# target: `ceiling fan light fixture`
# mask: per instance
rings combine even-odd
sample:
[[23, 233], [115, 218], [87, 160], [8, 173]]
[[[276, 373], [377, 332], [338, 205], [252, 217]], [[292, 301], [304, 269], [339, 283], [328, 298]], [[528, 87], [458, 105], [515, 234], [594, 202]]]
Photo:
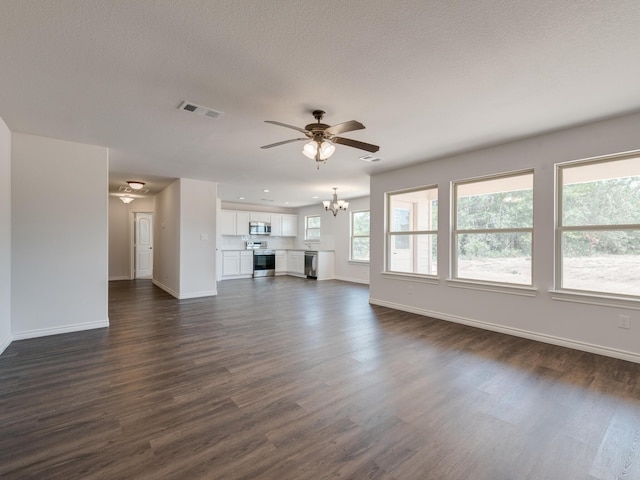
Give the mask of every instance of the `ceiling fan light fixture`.
[[324, 141], [320, 142], [313, 140], [306, 144], [303, 148], [302, 153], [307, 157], [315, 161], [318, 150], [318, 143], [319, 145], [319, 150], [320, 154], [319, 159], [323, 161], [329, 158], [335, 151], [335, 146], [328, 142]]

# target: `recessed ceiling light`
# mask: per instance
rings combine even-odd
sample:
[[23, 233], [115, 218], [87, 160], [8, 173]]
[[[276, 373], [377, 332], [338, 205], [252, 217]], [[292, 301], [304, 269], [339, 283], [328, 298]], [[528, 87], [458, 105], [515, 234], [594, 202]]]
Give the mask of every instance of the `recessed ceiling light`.
[[264, 193], [268, 193], [271, 191], [268, 189], [264, 189], [263, 191]]
[[284, 202], [285, 205], [288, 205], [290, 203], [288, 202]]
[[246, 198], [244, 197], [236, 197], [240, 200], [244, 200]]
[[319, 197], [317, 196], [313, 196], [310, 198], [314, 199], [318, 199]]

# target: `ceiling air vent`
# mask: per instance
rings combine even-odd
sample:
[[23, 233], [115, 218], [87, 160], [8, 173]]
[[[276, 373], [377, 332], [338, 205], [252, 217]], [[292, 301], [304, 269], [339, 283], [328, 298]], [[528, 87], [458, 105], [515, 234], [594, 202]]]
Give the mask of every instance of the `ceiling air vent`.
[[371, 163], [377, 162], [381, 160], [381, 158], [373, 156], [373, 155], [368, 154], [361, 157], [358, 157], [362, 160]]
[[191, 102], [184, 101], [178, 108], [185, 111], [195, 113], [199, 115], [209, 117], [214, 119], [218, 118], [223, 115], [223, 112], [217, 111], [210, 108], [197, 105]]

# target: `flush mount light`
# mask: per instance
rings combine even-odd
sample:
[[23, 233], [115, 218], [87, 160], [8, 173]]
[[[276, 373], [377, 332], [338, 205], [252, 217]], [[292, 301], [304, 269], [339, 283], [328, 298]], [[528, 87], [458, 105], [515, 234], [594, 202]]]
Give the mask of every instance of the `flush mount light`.
[[122, 202], [126, 204], [127, 204], [131, 203], [134, 199], [134, 198], [127, 195], [123, 196], [121, 196], [119, 197]]
[[131, 189], [135, 190], [139, 190], [143, 188], [145, 184], [144, 182], [138, 181], [127, 181], [127, 183]]

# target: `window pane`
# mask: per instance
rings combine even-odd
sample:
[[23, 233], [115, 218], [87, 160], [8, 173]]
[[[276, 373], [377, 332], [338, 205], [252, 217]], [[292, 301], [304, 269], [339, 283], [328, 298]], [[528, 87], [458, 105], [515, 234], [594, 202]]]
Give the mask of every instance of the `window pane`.
[[319, 240], [320, 238], [320, 229], [307, 229], [307, 234], [306, 239], [309, 240]]
[[622, 231], [579, 231], [563, 232], [562, 237], [562, 288], [638, 296], [640, 295], [640, 231], [626, 230]]
[[456, 185], [457, 230], [489, 229], [531, 228], [533, 224], [533, 174], [528, 174], [509, 177]]
[[310, 216], [308, 217], [307, 218], [307, 228], [320, 228], [320, 216]]
[[621, 175], [632, 173], [629, 162], [634, 161], [640, 171], [640, 159], [630, 159], [623, 162], [609, 162], [563, 169], [562, 201], [562, 226], [609, 225], [640, 224], [640, 174], [610, 178], [593, 179], [593, 175], [600, 173], [604, 176], [611, 177], [618, 170]]
[[532, 285], [531, 258], [531, 232], [518, 232], [516, 233], [464, 234], [457, 235], [457, 278], [528, 285]]
[[369, 237], [357, 237], [353, 238], [352, 247], [352, 254], [351, 259], [358, 261], [369, 261], [369, 255], [370, 241]]
[[395, 272], [437, 275], [437, 238], [436, 234], [419, 234], [397, 235], [391, 234], [389, 244], [390, 244], [389, 257], [389, 270]]
[[370, 214], [367, 210], [367, 212], [353, 212], [353, 224], [352, 228], [354, 236], [368, 236], [370, 231]]
[[434, 214], [437, 220], [437, 207], [434, 212], [432, 206], [435, 199], [436, 208], [438, 191], [436, 187], [423, 190], [419, 190], [389, 195], [390, 220], [389, 231], [395, 232], [410, 231], [423, 231], [432, 229]]

